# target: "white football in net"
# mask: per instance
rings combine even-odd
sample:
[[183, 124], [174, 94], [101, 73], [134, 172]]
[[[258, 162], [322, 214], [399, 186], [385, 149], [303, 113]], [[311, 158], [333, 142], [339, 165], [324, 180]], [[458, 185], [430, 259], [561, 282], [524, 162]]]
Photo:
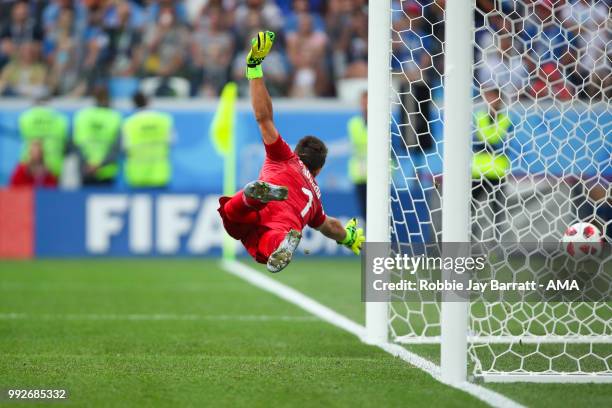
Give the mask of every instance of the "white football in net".
[[601, 252], [603, 245], [603, 240], [600, 230], [593, 224], [585, 222], [579, 222], [570, 226], [565, 232], [562, 239], [566, 250], [571, 256], [579, 258], [589, 255], [597, 255]]

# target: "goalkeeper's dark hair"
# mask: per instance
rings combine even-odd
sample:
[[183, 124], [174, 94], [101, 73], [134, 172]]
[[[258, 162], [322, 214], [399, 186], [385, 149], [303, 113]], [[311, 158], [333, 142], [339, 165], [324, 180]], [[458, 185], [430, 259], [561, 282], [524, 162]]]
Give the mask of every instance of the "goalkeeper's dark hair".
[[296, 146], [295, 152], [311, 173], [315, 173], [322, 168], [326, 160], [328, 150], [323, 141], [314, 136], [308, 135], [301, 139]]

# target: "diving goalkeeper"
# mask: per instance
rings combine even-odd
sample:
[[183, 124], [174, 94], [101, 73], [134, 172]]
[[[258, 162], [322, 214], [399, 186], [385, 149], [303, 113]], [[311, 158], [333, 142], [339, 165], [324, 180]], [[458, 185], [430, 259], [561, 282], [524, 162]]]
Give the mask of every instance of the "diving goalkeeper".
[[269, 52], [275, 39], [274, 32], [258, 32], [257, 38], [252, 39], [252, 46], [247, 58], [246, 75], [249, 81], [252, 105], [265, 147], [266, 157], [258, 180], [249, 183], [233, 197], [221, 197], [219, 211], [226, 231], [234, 238], [241, 241], [251, 256], [259, 263], [266, 263], [269, 272], [279, 272], [289, 264], [302, 236], [301, 232], [306, 225], [316, 229], [326, 236], [349, 248], [358, 255], [365, 238], [355, 219], [350, 220], [345, 227], [336, 219], [325, 215], [321, 202], [321, 194], [315, 178], [320, 172], [326, 160], [327, 148], [321, 140], [313, 136], [304, 136], [293, 151], [281, 137], [274, 125], [271, 99], [265, 85], [261, 63]]

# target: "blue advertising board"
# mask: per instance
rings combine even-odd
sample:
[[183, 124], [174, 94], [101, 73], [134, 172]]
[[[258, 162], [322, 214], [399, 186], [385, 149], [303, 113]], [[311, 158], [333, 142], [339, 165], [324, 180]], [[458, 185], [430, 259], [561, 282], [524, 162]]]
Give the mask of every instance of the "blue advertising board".
[[[220, 256], [224, 233], [218, 211], [218, 195], [198, 192], [134, 192], [130, 193], [99, 191], [60, 192], [51, 190], [37, 190], [35, 197], [35, 257], [156, 256]], [[344, 222], [356, 215], [357, 207], [354, 195], [350, 193], [324, 192], [324, 205], [327, 213], [339, 218]], [[300, 246], [314, 255], [348, 255], [346, 250], [317, 232], [307, 228]]]

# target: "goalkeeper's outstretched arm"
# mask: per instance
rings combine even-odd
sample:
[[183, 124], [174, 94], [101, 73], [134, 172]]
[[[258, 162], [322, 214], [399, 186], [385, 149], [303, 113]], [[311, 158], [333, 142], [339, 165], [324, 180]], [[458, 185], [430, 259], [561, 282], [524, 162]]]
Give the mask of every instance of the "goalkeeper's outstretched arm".
[[336, 241], [342, 241], [346, 236], [346, 232], [344, 227], [338, 219], [329, 216], [328, 215], [323, 223], [318, 229], [321, 233], [327, 237]]
[[251, 97], [251, 101], [255, 116], [257, 122], [261, 132], [263, 140], [265, 144], [273, 144], [278, 138], [278, 133], [274, 125], [273, 118], [273, 111], [271, 98], [268, 92], [263, 78], [257, 78], [249, 81]]
[[324, 222], [318, 229], [322, 234], [329, 238], [334, 240], [339, 244], [343, 245], [358, 255], [360, 254], [362, 244], [365, 240], [363, 229], [357, 227], [357, 220], [354, 218], [349, 221], [344, 227], [339, 220], [335, 218], [327, 216]]
[[252, 39], [252, 43], [251, 50], [247, 57], [247, 68], [246, 75], [249, 80], [252, 107], [265, 144], [273, 144], [279, 137], [273, 121], [273, 111], [271, 98], [266, 87], [263, 77], [262, 63], [265, 57], [269, 52], [273, 44], [275, 36], [270, 30], [265, 32], [259, 32], [257, 38]]

